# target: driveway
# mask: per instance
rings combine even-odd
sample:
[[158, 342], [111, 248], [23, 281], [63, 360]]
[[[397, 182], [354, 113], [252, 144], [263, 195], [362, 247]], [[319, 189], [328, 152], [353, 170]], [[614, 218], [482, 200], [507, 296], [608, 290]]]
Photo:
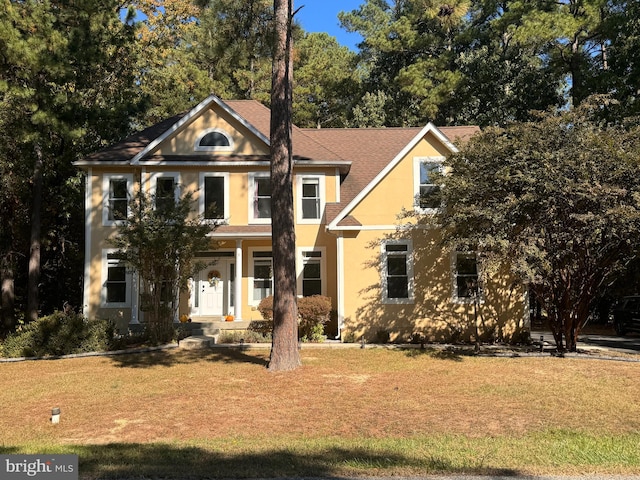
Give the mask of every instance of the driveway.
[[[596, 348], [618, 352], [636, 354], [640, 353], [640, 335], [636, 334], [629, 334], [625, 336], [616, 336], [611, 329], [611, 333], [605, 332], [589, 332], [579, 335], [578, 340], [578, 349], [583, 348]], [[543, 335], [545, 346], [556, 346], [551, 331], [536, 331], [531, 331], [531, 337], [534, 342], [538, 342]]]
[[623, 353], [640, 353], [640, 335], [636, 334], [631, 334], [623, 336], [596, 334], [587, 334], [578, 336], [578, 349], [582, 346], [586, 346], [603, 348]]

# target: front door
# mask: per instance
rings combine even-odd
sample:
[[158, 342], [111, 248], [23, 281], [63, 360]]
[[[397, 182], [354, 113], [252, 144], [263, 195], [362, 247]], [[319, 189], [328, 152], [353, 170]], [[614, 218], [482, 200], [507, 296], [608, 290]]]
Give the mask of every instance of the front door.
[[229, 259], [219, 258], [215, 264], [206, 268], [199, 273], [195, 286], [194, 308], [191, 315], [204, 316], [222, 316], [232, 313], [232, 306], [233, 270], [233, 261]]
[[199, 291], [199, 314], [202, 316], [219, 316], [223, 315], [224, 303], [224, 290], [226, 278], [223, 271], [217, 263], [214, 268], [208, 268], [200, 272]]

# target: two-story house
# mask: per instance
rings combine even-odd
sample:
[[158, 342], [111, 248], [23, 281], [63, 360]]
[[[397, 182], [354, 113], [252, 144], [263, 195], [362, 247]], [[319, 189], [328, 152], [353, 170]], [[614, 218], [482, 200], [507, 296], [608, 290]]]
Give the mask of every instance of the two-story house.
[[[318, 129], [293, 128], [297, 295], [323, 294], [331, 298], [338, 317], [337, 331], [327, 333], [349, 340], [389, 335], [392, 340], [407, 340], [414, 332], [434, 341], [488, 331], [508, 338], [529, 326], [524, 290], [504, 274], [485, 279], [473, 253], [443, 251], [435, 228], [404, 228], [397, 215], [405, 208], [427, 213], [437, 206], [419, 198], [435, 187], [429, 176], [456, 147], [479, 130], [475, 127], [436, 127], [430, 123], [422, 128]], [[181, 294], [179, 312], [196, 321], [214, 321], [231, 314], [238, 322], [261, 318], [256, 308], [261, 299], [272, 293], [270, 205], [269, 109], [255, 101], [224, 101], [213, 95], [189, 111], [155, 125], [77, 163], [86, 173], [86, 237], [83, 311], [86, 316], [112, 318], [121, 328], [143, 321], [135, 272], [130, 272], [115, 258], [107, 240], [117, 233], [116, 225], [127, 212], [129, 198], [140, 188], [157, 194], [192, 191], [199, 212], [219, 226], [211, 232], [212, 250], [200, 253], [203, 259], [213, 264], [192, 280], [189, 292]], [[482, 285], [476, 302], [469, 286]]]

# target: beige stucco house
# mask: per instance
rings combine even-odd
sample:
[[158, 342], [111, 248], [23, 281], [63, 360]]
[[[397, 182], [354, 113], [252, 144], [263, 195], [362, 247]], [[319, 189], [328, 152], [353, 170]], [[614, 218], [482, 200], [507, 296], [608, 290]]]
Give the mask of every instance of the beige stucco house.
[[[434, 206], [419, 200], [420, 193], [435, 188], [428, 176], [462, 142], [479, 130], [475, 127], [439, 127], [429, 124], [421, 128], [293, 129], [294, 187], [297, 253], [298, 295], [322, 294], [331, 298], [339, 323], [326, 333], [348, 341], [389, 336], [392, 341], [408, 340], [415, 333], [436, 341], [483, 332], [508, 338], [529, 326], [523, 288], [500, 274], [487, 279], [473, 254], [445, 251], [439, 246], [438, 230], [405, 226], [397, 217], [403, 209], [429, 212]], [[111, 318], [122, 327], [143, 322], [135, 272], [128, 272], [114, 256], [107, 240], [116, 234], [116, 225], [127, 212], [127, 201], [139, 187], [154, 192], [193, 192], [197, 210], [219, 226], [211, 233], [212, 249], [200, 255], [212, 264], [191, 281], [191, 289], [180, 297], [179, 313], [197, 322], [218, 321], [228, 314], [243, 323], [261, 318], [256, 308], [262, 297], [272, 294], [269, 161], [269, 109], [255, 101], [224, 101], [212, 95], [188, 112], [166, 120], [76, 163], [86, 172], [86, 234], [83, 312], [89, 317]], [[478, 301], [474, 301], [466, 285], [477, 283], [482, 286]]]

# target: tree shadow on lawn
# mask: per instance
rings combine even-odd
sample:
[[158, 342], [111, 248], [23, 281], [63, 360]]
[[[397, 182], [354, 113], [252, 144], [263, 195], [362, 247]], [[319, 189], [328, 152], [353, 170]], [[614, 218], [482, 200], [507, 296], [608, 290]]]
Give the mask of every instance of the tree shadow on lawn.
[[251, 354], [244, 353], [249, 349], [240, 346], [220, 349], [203, 349], [183, 350], [177, 349], [135, 353], [118, 355], [112, 357], [112, 361], [119, 367], [126, 368], [145, 368], [161, 366], [170, 367], [179, 364], [183, 364], [196, 363], [205, 361], [212, 362], [235, 363], [249, 363], [267, 367], [269, 351], [267, 348], [262, 352], [255, 351]]
[[[423, 474], [448, 472], [489, 475], [512, 476], [518, 475], [517, 471], [505, 469], [489, 469], [481, 466], [464, 468], [454, 467], [449, 461], [435, 457], [411, 458], [395, 451], [381, 451], [373, 452], [364, 449], [331, 447], [323, 448], [310, 454], [299, 454], [285, 449], [277, 450], [266, 450], [260, 453], [235, 454], [207, 450], [196, 447], [184, 447], [162, 444], [132, 444], [117, 443], [113, 444], [62, 447], [65, 453], [76, 453], [79, 457], [80, 480], [105, 480], [131, 478], [194, 479], [227, 478], [266, 478], [307, 476], [329, 478], [349, 478], [355, 475], [393, 474], [393, 472], [410, 472]], [[0, 447], [0, 453], [17, 453], [9, 447]]]

